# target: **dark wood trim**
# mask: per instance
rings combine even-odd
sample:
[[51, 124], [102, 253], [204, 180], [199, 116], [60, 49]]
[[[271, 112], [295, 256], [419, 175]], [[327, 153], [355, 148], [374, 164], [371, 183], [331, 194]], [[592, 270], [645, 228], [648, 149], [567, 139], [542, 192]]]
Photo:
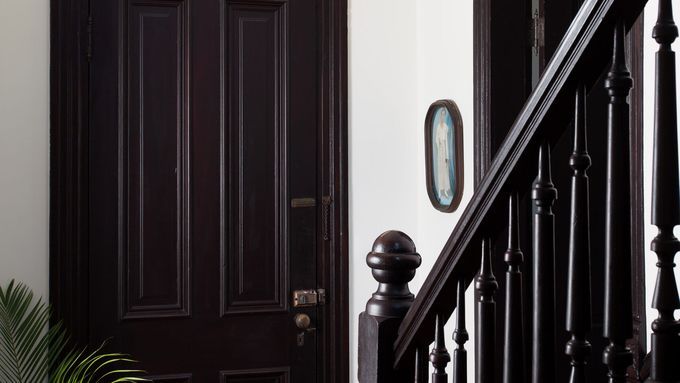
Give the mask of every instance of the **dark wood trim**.
[[539, 143], [538, 138], [549, 140], [553, 145], [566, 128], [563, 119], [573, 108], [573, 90], [581, 80], [590, 87], [597, 79], [600, 71], [592, 68], [603, 68], [609, 60], [611, 45], [610, 33], [616, 20], [621, 18], [631, 25], [641, 12], [645, 4], [644, 0], [628, 0], [624, 9], [619, 8], [619, 1], [586, 2], [554, 54], [535, 90], [528, 99], [513, 125], [472, 198], [443, 248], [412, 306], [401, 325], [398, 338], [395, 342], [396, 364], [412, 359], [416, 342], [426, 342], [432, 339], [435, 308], [441, 309], [444, 316], [448, 317], [454, 309], [455, 280], [462, 276], [469, 280], [476, 273], [479, 257], [473, 253], [482, 236], [493, 232], [503, 224], [497, 214], [488, 214], [496, 209], [501, 209], [502, 197], [513, 185], [528, 185], [533, 177], [525, 169], [530, 168], [529, 153], [532, 158]]
[[49, 244], [50, 264], [49, 282], [51, 303], [57, 319], [62, 320], [76, 342], [86, 342], [88, 332], [87, 227], [88, 207], [87, 178], [88, 76], [88, 0], [51, 0], [51, 12], [50, 123], [50, 240]]
[[[463, 121], [458, 107], [454, 101], [450, 100], [438, 100], [431, 104], [426, 114], [424, 130], [426, 177], [427, 190], [430, 201], [437, 210], [447, 213], [454, 212], [458, 207], [461, 201], [464, 185], [464, 172]], [[433, 161], [432, 132], [435, 119], [435, 113], [441, 107], [445, 107], [452, 119], [453, 127], [453, 141], [455, 159], [454, 178], [454, 189], [451, 203], [447, 205], [442, 204], [435, 194], [435, 182], [433, 178], [433, 172], [434, 166]]]
[[319, 274], [324, 276], [320, 281], [327, 290], [329, 300], [321, 314], [326, 325], [323, 331], [320, 355], [328, 355], [323, 368], [324, 376], [319, 380], [324, 382], [343, 383], [350, 381], [349, 360], [349, 257], [348, 186], [348, 59], [347, 0], [335, 0], [324, 3], [329, 5], [325, 11], [326, 39], [322, 44], [327, 55], [326, 65], [322, 73], [325, 78], [323, 92], [325, 103], [325, 117], [323, 123], [327, 125], [323, 135], [328, 146], [328, 155], [323, 155], [324, 183], [321, 190], [327, 190], [330, 197], [327, 217], [322, 216], [327, 213], [323, 210], [321, 219], [328, 219], [330, 235], [322, 237], [326, 246], [317, 262], [324, 270]]
[[[88, 245], [87, 241], [88, 219], [88, 111], [89, 0], [51, 0], [50, 181], [50, 300], [57, 320], [62, 320], [77, 342], [86, 343], [88, 338]], [[347, 50], [347, 0], [330, 0], [322, 10], [325, 34], [319, 45], [325, 52], [322, 85], [324, 106], [323, 117], [324, 138], [329, 145], [323, 149], [324, 172], [322, 191], [331, 198], [327, 218], [330, 223], [330, 234], [320, 255], [320, 286], [326, 289], [328, 296], [327, 302], [322, 311], [326, 325], [322, 331], [320, 347], [326, 356], [320, 381], [345, 383], [349, 381], [348, 199]]]
[[[507, 127], [502, 124], [492, 125], [492, 117], [496, 115], [493, 106], [494, 97], [499, 97], [498, 88], [502, 88], [503, 78], [493, 76], [491, 57], [501, 55], [500, 49], [491, 35], [492, 11], [488, 0], [479, 0], [474, 3], [474, 98], [474, 114], [475, 118], [474, 131], [474, 178], [476, 186], [480, 184], [483, 176], [489, 167], [498, 148], [496, 144], [503, 140], [507, 133]], [[635, 366], [639, 369], [647, 349], [645, 332], [646, 326], [644, 278], [644, 233], [644, 216], [642, 184], [634, 180], [643, 180], [643, 154], [641, 150], [631, 150], [631, 203], [638, 208], [632, 211], [631, 221], [632, 227], [632, 254], [639, 256], [633, 256], [633, 314], [634, 338], [630, 345], [635, 355]], [[642, 148], [643, 122], [643, 66], [644, 12], [633, 25], [628, 35], [628, 44], [629, 66], [636, 84], [631, 92], [631, 121], [632, 127], [631, 148]], [[562, 36], [561, 31], [554, 31], [566, 27], [562, 24], [547, 33], [546, 39], [551, 51], [556, 48]], [[546, 18], [555, 19], [564, 19], [566, 4], [558, 4]]]
[[476, 0], [473, 5], [473, 63], [474, 71], [473, 75], [474, 131], [473, 145], [474, 149], [474, 188], [477, 188], [491, 161], [491, 133], [490, 112], [491, 106], [489, 97], [491, 93], [490, 81], [491, 73], [491, 39], [490, 35], [491, 21], [491, 0]]
[[631, 177], [631, 206], [637, 208], [631, 210], [631, 225], [632, 277], [633, 285], [632, 294], [634, 343], [631, 348], [634, 354], [634, 365], [637, 371], [640, 371], [644, 357], [647, 351], [646, 336], [647, 330], [646, 319], [645, 278], [645, 256], [646, 252], [644, 218], [643, 162], [644, 108], [643, 80], [644, 76], [644, 11], [633, 26], [628, 35], [628, 45], [627, 52], [630, 61], [629, 66], [634, 82], [634, 86], [630, 94], [631, 117], [630, 157]]

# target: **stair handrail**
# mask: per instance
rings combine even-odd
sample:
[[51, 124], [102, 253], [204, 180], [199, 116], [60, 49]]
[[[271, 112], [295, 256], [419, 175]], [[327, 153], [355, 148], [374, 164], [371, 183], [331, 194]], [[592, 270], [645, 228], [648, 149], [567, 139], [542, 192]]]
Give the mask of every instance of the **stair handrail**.
[[552, 57], [536, 87], [523, 107], [476, 191], [461, 216], [400, 326], [395, 344], [394, 365], [398, 366], [405, 360], [412, 361], [416, 343], [434, 339], [434, 328], [435, 314], [440, 314], [440, 320], [446, 321], [456, 307], [456, 285], [459, 280], [472, 281], [480, 263], [479, 244], [482, 240], [483, 231], [495, 232], [494, 228], [503, 224], [506, 218], [501, 215], [488, 214], [496, 207], [501, 208], [507, 201], [505, 196], [512, 186], [530, 183], [531, 173], [517, 171], [534, 166], [529, 161], [535, 157], [533, 148], [537, 148], [541, 141], [546, 140], [552, 144], [567, 127], [573, 107], [573, 95], [579, 82], [591, 87], [611, 58], [611, 33], [618, 19], [623, 19], [628, 30], [645, 7], [646, 0], [589, 0], [584, 2]]

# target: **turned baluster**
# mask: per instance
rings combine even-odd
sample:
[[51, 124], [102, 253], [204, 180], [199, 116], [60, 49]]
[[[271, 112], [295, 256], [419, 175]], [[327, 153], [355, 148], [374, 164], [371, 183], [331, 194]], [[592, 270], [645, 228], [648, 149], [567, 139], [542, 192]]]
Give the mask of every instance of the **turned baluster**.
[[520, 249], [519, 242], [517, 197], [513, 192], [509, 198], [508, 247], [503, 258], [507, 265], [506, 280], [506, 295], [505, 306], [503, 376], [503, 383], [524, 383], [524, 340], [523, 329], [522, 278], [520, 267], [523, 262], [523, 254]]
[[478, 292], [479, 298], [476, 305], [476, 319], [475, 334], [476, 348], [475, 352], [476, 358], [475, 381], [478, 383], [495, 383], [495, 349], [496, 345], [495, 322], [495, 307], [494, 294], [498, 287], [497, 283], [492, 271], [492, 265], [488, 239], [482, 240], [482, 257], [481, 268], [475, 283], [475, 287]]
[[586, 86], [580, 85], [576, 92], [573, 150], [569, 163], [573, 173], [571, 183], [571, 201], [567, 298], [566, 329], [571, 336], [566, 344], [565, 352], [571, 359], [570, 383], [586, 383], [585, 367], [592, 347], [586, 337], [591, 328], [591, 291], [590, 268], [590, 236], [589, 213], [589, 183], [587, 171], [591, 164], [591, 159], [587, 151], [586, 124]]
[[428, 359], [427, 346], [421, 346], [416, 348], [415, 365], [415, 372], [414, 383], [428, 383], [428, 378], [429, 366]]
[[557, 191], [554, 186], [551, 179], [550, 148], [549, 143], [545, 142], [540, 146], [538, 160], [538, 175], [533, 185], [532, 196], [535, 206], [533, 218], [533, 306], [532, 339], [532, 383], [539, 383], [551, 382], [555, 380], [554, 358], [555, 348], [555, 320], [554, 241], [554, 230], [555, 224], [552, 206], [557, 197]]
[[680, 329], [674, 315], [674, 310], [680, 309], [680, 302], [674, 272], [674, 258], [680, 244], [673, 233], [673, 228], [680, 224], [680, 197], [678, 175], [677, 121], [676, 100], [675, 55], [671, 48], [671, 44], [678, 36], [678, 30], [673, 20], [671, 0], [660, 0], [658, 18], [652, 35], [660, 46], [656, 56], [656, 98], [652, 187], [652, 224], [658, 227], [658, 234], [652, 241], [652, 250], [656, 252], [658, 259], [658, 272], [652, 305], [658, 312], [658, 317], [653, 322], [650, 377], [650, 382], [667, 382], [680, 380], [680, 364], [677, 357], [680, 352]]
[[432, 383], [447, 383], [448, 377], [445, 368], [451, 359], [445, 345], [444, 328], [444, 322], [442, 319], [441, 314], [437, 314], [436, 318], [435, 339], [434, 346], [430, 355], [430, 360], [434, 368], [431, 378]]
[[465, 281], [461, 278], [458, 282], [457, 292], [456, 315], [456, 327], [453, 335], [453, 339], [457, 346], [453, 353], [453, 383], [467, 383], [467, 352], [464, 346], [469, 337], [465, 324]]
[[623, 21], [619, 20], [615, 28], [612, 66], [604, 83], [609, 95], [608, 114], [607, 167], [605, 234], [605, 283], [604, 336], [609, 342], [603, 353], [603, 361], [609, 369], [609, 382], [626, 382], [627, 368], [633, 361], [632, 353], [626, 345], [626, 340], [632, 337], [631, 245], [631, 218], [629, 140], [630, 133], [629, 106], [627, 100], [633, 81], [626, 66], [624, 41], [625, 29]]

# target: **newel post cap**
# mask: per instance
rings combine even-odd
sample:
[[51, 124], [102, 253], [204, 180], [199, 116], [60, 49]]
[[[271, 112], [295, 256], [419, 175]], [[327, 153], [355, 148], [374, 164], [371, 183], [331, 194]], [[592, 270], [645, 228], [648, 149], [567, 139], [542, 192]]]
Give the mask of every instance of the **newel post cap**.
[[409, 291], [408, 284], [414, 277], [416, 269], [421, 265], [421, 257], [416, 251], [415, 244], [409, 236], [400, 231], [387, 231], [379, 236], [373, 244], [372, 251], [368, 253], [366, 260], [367, 264], [372, 270], [372, 275], [379, 284], [378, 290], [373, 295], [366, 305], [366, 311], [369, 315], [385, 317], [403, 317], [413, 301], [414, 295]]

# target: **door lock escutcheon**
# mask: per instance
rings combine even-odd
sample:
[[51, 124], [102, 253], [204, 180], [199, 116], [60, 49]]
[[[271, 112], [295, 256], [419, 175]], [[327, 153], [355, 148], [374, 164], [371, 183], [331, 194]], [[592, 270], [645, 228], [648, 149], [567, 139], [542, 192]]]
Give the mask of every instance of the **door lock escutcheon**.
[[325, 289], [319, 289], [315, 290], [313, 289], [309, 289], [305, 290], [295, 290], [293, 293], [293, 307], [311, 307], [325, 304]]
[[311, 319], [308, 314], [303, 313], [299, 313], [294, 316], [294, 321], [296, 326], [300, 331], [297, 335], [297, 344], [299, 347], [304, 346], [305, 342], [305, 334], [310, 333], [316, 331], [316, 327], [311, 327], [311, 323], [312, 323]]

